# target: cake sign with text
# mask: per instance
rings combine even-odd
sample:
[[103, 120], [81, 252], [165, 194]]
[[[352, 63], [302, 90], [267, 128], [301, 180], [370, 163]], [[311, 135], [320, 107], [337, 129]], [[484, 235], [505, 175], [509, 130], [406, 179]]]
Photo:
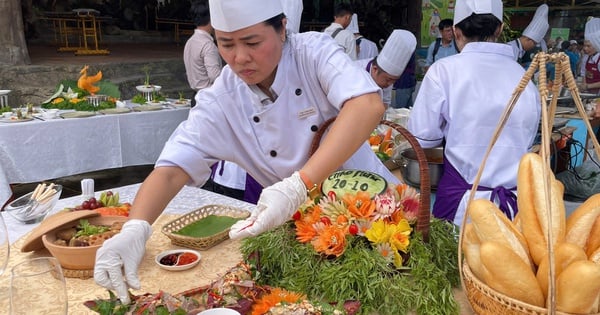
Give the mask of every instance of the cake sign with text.
[[342, 170], [333, 173], [323, 182], [321, 190], [324, 195], [326, 195], [332, 191], [340, 198], [348, 193], [355, 194], [360, 191], [362, 191], [370, 193], [372, 197], [385, 191], [387, 187], [387, 181], [381, 176], [371, 172], [359, 170]]

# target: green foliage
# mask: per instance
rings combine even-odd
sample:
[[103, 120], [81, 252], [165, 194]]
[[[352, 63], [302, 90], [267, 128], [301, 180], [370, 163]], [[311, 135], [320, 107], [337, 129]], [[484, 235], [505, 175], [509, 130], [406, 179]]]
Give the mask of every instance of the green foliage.
[[13, 111], [12, 110], [12, 108], [8, 106], [3, 106], [5, 107], [0, 107], [0, 113], [9, 112]]
[[256, 266], [255, 277], [259, 284], [281, 287], [293, 291], [304, 293], [311, 299], [329, 302], [343, 302], [347, 300], [358, 300], [361, 304], [361, 314], [369, 314], [375, 312], [379, 314], [405, 314], [412, 310], [420, 314], [459, 314], [458, 305], [452, 294], [452, 288], [460, 283], [457, 262], [458, 246], [453, 224], [433, 218], [430, 227], [430, 243], [424, 243], [419, 235], [413, 235], [409, 249], [410, 256], [406, 270], [397, 270], [373, 251], [368, 243], [354, 237], [343, 255], [338, 258], [330, 258], [317, 255], [311, 244], [302, 244], [295, 239], [295, 232], [291, 223], [255, 237], [244, 240], [241, 249], [248, 262]]

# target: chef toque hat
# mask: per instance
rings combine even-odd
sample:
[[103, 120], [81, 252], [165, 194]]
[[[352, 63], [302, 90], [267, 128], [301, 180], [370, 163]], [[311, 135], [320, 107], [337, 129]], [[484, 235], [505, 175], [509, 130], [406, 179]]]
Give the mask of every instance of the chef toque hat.
[[355, 34], [359, 33], [358, 18], [357, 14], [355, 12], [352, 16], [351, 21], [349, 25], [346, 29], [347, 30], [354, 34]]
[[600, 50], [600, 18], [592, 18], [586, 23], [585, 28], [584, 34], [585, 40], [589, 40], [594, 48], [597, 50]]
[[263, 22], [284, 12], [280, 0], [209, 0], [209, 4], [211, 21], [212, 26], [216, 30], [227, 32], [232, 32]]
[[414, 52], [417, 44], [415, 36], [411, 32], [404, 30], [394, 30], [390, 36], [388, 37], [382, 50], [377, 57], [377, 65], [385, 72], [393, 76], [399, 76], [401, 75]]
[[299, 33], [303, 8], [303, 4], [302, 0], [281, 0], [283, 11], [286, 16], [287, 20], [286, 29], [293, 33]]
[[546, 4], [542, 4], [537, 8], [533, 18], [529, 25], [525, 29], [521, 35], [528, 37], [538, 44], [542, 40], [547, 31], [549, 27], [548, 18], [548, 7]]
[[498, 18], [501, 21], [503, 21], [503, 5], [501, 0], [457, 0], [454, 10], [454, 18], [453, 20], [455, 25], [459, 23], [473, 14], [491, 14]]

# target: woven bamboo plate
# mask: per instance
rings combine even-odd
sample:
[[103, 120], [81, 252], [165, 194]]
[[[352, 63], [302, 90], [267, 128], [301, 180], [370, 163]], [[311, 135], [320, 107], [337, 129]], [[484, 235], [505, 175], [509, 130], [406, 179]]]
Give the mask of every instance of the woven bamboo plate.
[[223, 205], [207, 205], [182, 216], [164, 225], [161, 232], [171, 239], [172, 244], [185, 247], [203, 250], [208, 249], [229, 238], [229, 228], [207, 237], [193, 237], [173, 233], [192, 223], [200, 220], [210, 215], [223, 216], [227, 216], [235, 218], [244, 219], [250, 215], [250, 212], [245, 210]]

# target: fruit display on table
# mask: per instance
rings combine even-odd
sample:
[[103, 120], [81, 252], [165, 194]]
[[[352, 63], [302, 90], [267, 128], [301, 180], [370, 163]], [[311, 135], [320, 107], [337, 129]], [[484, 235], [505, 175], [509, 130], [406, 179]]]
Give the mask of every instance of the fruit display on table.
[[67, 211], [88, 210], [95, 210], [102, 215], [107, 216], [128, 216], [131, 206], [131, 204], [127, 202], [123, 203], [120, 202], [120, 198], [118, 192], [114, 193], [110, 191], [102, 192], [99, 198], [92, 197], [88, 199], [83, 201], [81, 204], [71, 208], [70, 207], [63, 209]]

